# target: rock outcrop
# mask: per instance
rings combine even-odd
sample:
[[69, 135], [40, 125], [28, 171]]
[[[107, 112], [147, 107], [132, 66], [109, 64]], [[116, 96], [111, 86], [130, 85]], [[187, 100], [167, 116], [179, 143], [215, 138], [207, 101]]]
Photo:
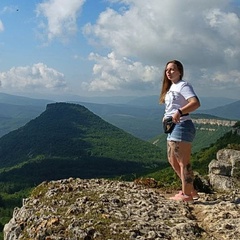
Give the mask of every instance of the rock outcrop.
[[229, 149], [222, 149], [217, 152], [217, 158], [216, 160], [212, 160], [209, 165], [209, 179], [210, 183], [215, 190], [222, 191], [230, 191], [234, 189], [240, 188], [240, 151]]
[[239, 191], [235, 190], [225, 195], [221, 195], [200, 193], [200, 200], [193, 203], [176, 202], [169, 199], [169, 193], [163, 192], [156, 188], [144, 186], [135, 182], [112, 181], [103, 179], [91, 179], [87, 180], [70, 178], [68, 179], [48, 182], [44, 182], [35, 188], [30, 197], [23, 201], [23, 206], [14, 210], [13, 217], [4, 228], [4, 240], [19, 240], [23, 239], [42, 240], [89, 240], [93, 239], [100, 240], [147, 240], [183, 240], [205, 239], [203, 240], [222, 239], [240, 240], [240, 195]]
[[205, 124], [203, 125], [207, 124], [212, 125], [223, 126], [227, 126], [231, 127], [235, 125], [237, 121], [231, 120], [227, 120], [211, 119], [193, 119], [193, 122], [199, 124]]

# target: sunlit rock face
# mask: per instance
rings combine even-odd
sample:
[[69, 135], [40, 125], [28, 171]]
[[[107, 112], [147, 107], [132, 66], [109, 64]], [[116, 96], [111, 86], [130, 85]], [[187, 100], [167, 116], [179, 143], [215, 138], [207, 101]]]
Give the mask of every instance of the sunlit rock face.
[[226, 191], [230, 191], [234, 189], [238, 189], [240, 185], [240, 151], [229, 149], [223, 149], [218, 151], [216, 160], [212, 160], [209, 165], [209, 177], [210, 183], [215, 190]]

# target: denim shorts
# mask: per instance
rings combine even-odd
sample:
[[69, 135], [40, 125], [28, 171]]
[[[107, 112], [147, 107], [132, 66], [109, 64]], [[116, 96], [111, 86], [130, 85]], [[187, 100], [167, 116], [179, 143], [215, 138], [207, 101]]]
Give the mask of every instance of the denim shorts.
[[167, 135], [167, 141], [177, 141], [182, 142], [180, 141], [188, 142], [192, 142], [195, 136], [196, 132], [195, 126], [194, 125], [192, 121], [193, 120], [186, 120], [182, 122], [176, 124], [172, 132]]

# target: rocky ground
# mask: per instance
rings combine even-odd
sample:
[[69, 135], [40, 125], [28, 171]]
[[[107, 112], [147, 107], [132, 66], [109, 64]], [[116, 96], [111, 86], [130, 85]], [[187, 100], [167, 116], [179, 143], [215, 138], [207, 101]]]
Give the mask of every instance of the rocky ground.
[[45, 182], [35, 188], [30, 198], [24, 200], [23, 205], [20, 209], [16, 208], [9, 223], [5, 225], [4, 232], [5, 240], [25, 239], [44, 240], [89, 240], [93, 239], [100, 240], [156, 240], [160, 239], [173, 240], [192, 240], [196, 239], [207, 240], [240, 240], [240, 193], [238, 189], [227, 194], [210, 194], [200, 193], [200, 199], [192, 203], [176, 202], [168, 199], [170, 194], [159, 189], [141, 185], [136, 182], [113, 181], [101, 179], [93, 179], [87, 180], [70, 178], [63, 180], [49, 182]]

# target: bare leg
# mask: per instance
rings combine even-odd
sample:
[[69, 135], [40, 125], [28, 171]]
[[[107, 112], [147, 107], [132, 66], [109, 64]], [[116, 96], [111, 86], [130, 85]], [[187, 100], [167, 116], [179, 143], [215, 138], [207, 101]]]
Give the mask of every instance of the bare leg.
[[193, 173], [190, 162], [191, 152], [191, 143], [183, 142], [168, 141], [168, 158], [171, 165], [174, 170], [180, 178], [182, 183], [182, 192], [185, 194], [190, 196], [192, 191], [194, 191], [193, 182]]
[[191, 151], [191, 143], [183, 142], [178, 142], [178, 153], [176, 153], [176, 157], [179, 163], [181, 171], [182, 190], [184, 194], [189, 195], [190, 195], [194, 188], [193, 187], [193, 173], [192, 168], [190, 163]]
[[179, 163], [177, 159], [176, 158], [175, 154], [176, 142], [170, 141], [168, 141], [167, 144], [167, 148], [168, 160], [173, 169], [179, 178], [181, 179], [181, 172]]

